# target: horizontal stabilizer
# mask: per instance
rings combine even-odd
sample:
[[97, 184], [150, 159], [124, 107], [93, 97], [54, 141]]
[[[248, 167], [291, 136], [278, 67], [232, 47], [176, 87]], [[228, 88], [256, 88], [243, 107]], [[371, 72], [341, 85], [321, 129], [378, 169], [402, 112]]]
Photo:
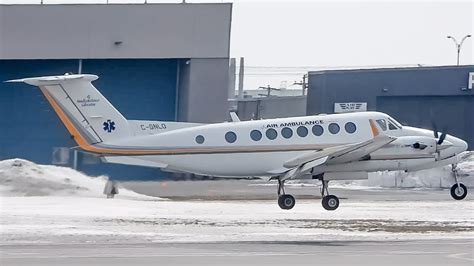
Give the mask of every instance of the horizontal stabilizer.
[[91, 82], [99, 78], [97, 77], [99, 76], [88, 74], [80, 74], [74, 75], [70, 74], [72, 75], [51, 76], [39, 77], [35, 77], [19, 79], [5, 81], [5, 82], [10, 83], [26, 83], [31, 85], [38, 86], [49, 85], [58, 84], [65, 81], [76, 80], [83, 80]]

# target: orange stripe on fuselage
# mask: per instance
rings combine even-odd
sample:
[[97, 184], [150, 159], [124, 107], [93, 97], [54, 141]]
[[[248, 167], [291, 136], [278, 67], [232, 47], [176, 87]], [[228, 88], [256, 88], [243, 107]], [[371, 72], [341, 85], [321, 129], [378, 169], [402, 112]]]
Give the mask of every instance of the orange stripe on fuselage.
[[[252, 149], [249, 147], [233, 147], [211, 148], [187, 148], [173, 149], [151, 150], [120, 149], [110, 148], [102, 148], [94, 146], [88, 143], [61, 108], [44, 86], [39, 86], [42, 92], [72, 136], [78, 145], [84, 150], [89, 152], [114, 155], [155, 155], [174, 154], [197, 153], [221, 153], [244, 152], [270, 152], [287, 151], [310, 150], [318, 149], [312, 145], [305, 145], [300, 147], [296, 147], [293, 145], [287, 148], [283, 147], [260, 147], [257, 149]], [[327, 145], [318, 145], [318, 148], [326, 148], [334, 145], [329, 144]]]
[[102, 148], [96, 147], [88, 143], [85, 139], [80, 133], [79, 131], [69, 119], [58, 104], [57, 104], [55, 100], [43, 86], [39, 86], [41, 90], [57, 114], [77, 143], [81, 148], [87, 151], [96, 153], [115, 154], [130, 154], [137, 155], [154, 154], [159, 153], [164, 151], [160, 150], [140, 150], [118, 149], [114, 149]]
[[74, 139], [79, 146], [84, 149], [89, 148], [90, 145], [87, 142], [82, 136], [62, 110], [60, 107], [44, 86], [40, 86], [39, 88], [45, 96], [48, 101], [51, 105], [60, 119], [66, 127], [71, 135], [72, 135]]
[[369, 119], [370, 126], [374, 137], [378, 135], [379, 135], [379, 131], [373, 119]]

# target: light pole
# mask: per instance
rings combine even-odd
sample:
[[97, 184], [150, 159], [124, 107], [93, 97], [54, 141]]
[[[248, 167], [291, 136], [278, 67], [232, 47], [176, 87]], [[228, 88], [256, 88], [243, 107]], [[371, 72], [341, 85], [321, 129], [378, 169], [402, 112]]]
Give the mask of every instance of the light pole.
[[457, 42], [456, 38], [455, 38], [452, 36], [447, 36], [448, 39], [452, 39], [454, 42], [456, 46], [457, 52], [457, 65], [459, 65], [459, 58], [461, 49], [463, 42], [468, 38], [472, 36], [469, 34], [467, 35], [466, 35], [462, 38], [460, 43]]

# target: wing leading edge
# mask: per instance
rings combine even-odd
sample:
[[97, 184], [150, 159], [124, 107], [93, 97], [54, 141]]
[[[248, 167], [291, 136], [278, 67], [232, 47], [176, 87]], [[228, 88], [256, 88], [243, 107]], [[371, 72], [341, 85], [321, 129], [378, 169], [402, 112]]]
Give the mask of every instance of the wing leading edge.
[[304, 172], [312, 168], [325, 163], [329, 164], [344, 163], [355, 161], [362, 159], [371, 153], [396, 140], [396, 138], [391, 136], [377, 134], [373, 139], [355, 144], [349, 144], [332, 147], [317, 151], [297, 157], [285, 162], [283, 166], [291, 169], [286, 172], [285, 176], [289, 175], [294, 176], [298, 173]]

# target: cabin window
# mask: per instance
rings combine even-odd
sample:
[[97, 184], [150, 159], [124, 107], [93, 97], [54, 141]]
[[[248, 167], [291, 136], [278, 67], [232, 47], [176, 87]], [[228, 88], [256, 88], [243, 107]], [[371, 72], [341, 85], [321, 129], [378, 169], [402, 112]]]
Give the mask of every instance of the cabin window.
[[351, 134], [355, 132], [356, 130], [356, 125], [352, 122], [347, 122], [345, 125], [345, 130], [346, 132]]
[[237, 137], [237, 136], [234, 132], [230, 131], [225, 134], [225, 138], [228, 143], [234, 143], [236, 141]]
[[385, 119], [380, 119], [376, 120], [377, 123], [383, 131], [386, 131], [387, 129], [387, 125]]
[[203, 144], [205, 140], [205, 138], [201, 135], [197, 135], [195, 139], [196, 143], [201, 144]]
[[262, 133], [258, 130], [253, 130], [250, 132], [250, 136], [252, 140], [257, 141], [261, 140], [262, 136]]
[[312, 133], [316, 136], [320, 136], [322, 135], [324, 131], [322, 126], [318, 125], [314, 125], [312, 128]]
[[266, 135], [268, 139], [272, 140], [276, 139], [278, 134], [276, 130], [272, 128], [266, 130]]
[[306, 137], [308, 134], [308, 129], [304, 126], [299, 126], [297, 129], [297, 135], [301, 137]]
[[329, 133], [336, 134], [340, 131], [340, 129], [339, 125], [335, 123], [331, 123], [330, 125], [329, 123], [328, 130], [331, 132]]
[[293, 134], [293, 133], [292, 129], [288, 128], [289, 127], [284, 127], [281, 131], [282, 136], [287, 139], [291, 138]]

